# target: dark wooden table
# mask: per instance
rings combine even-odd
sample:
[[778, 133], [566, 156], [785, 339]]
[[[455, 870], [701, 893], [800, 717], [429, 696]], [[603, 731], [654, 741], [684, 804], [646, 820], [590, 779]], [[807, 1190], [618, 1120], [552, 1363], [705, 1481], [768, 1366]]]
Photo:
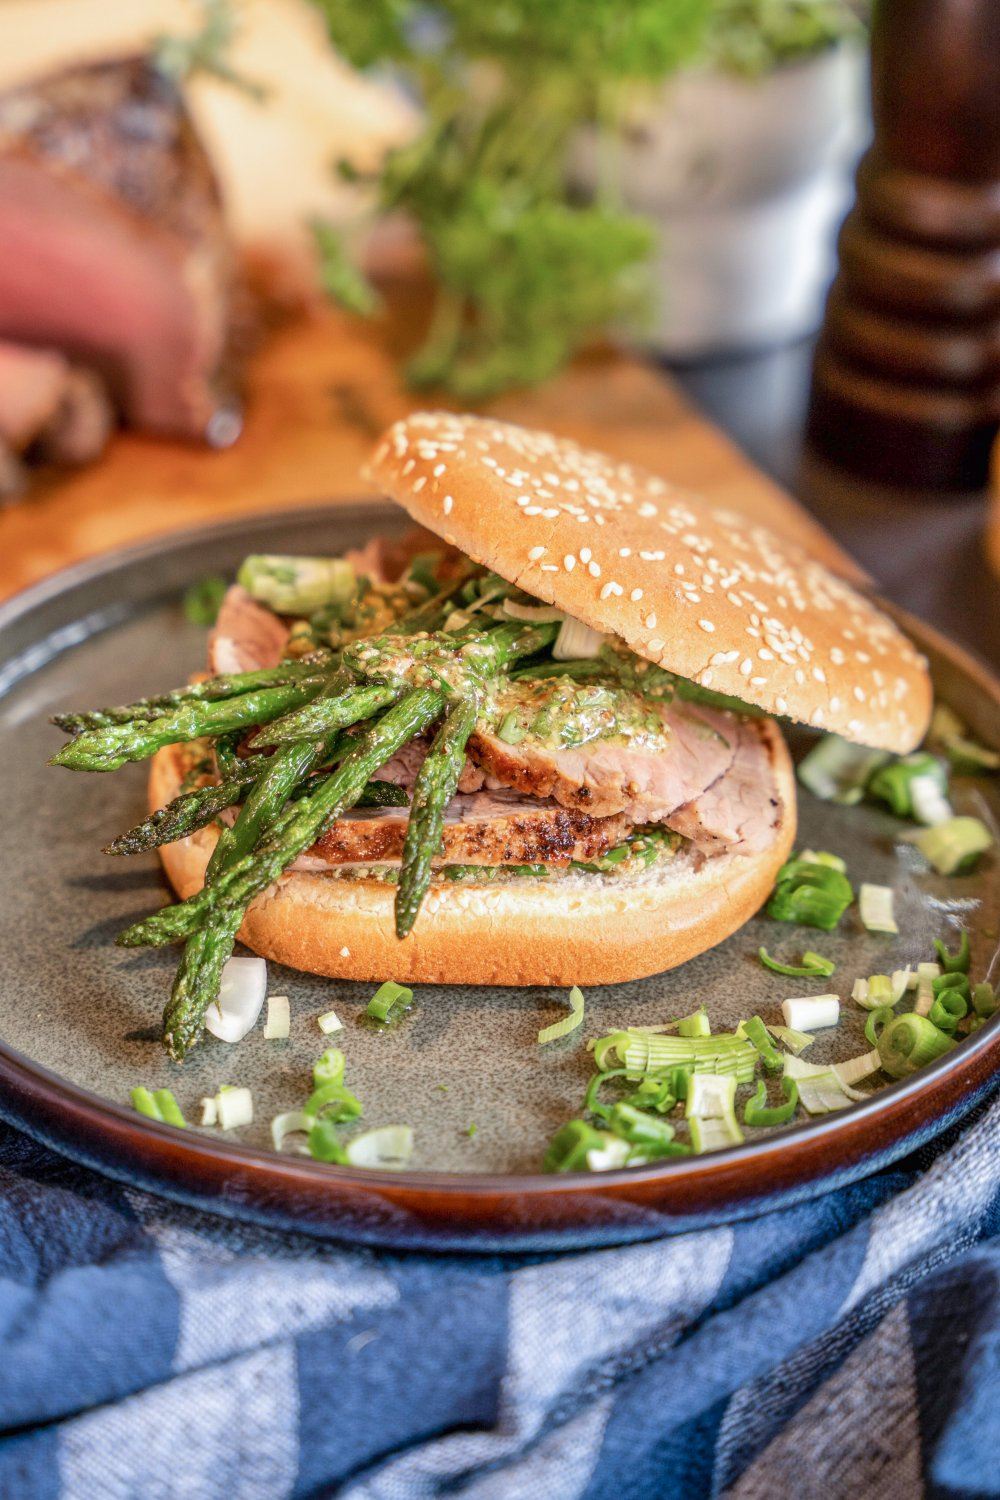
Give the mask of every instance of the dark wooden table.
[[987, 565], [983, 543], [987, 500], [981, 495], [931, 497], [888, 491], [840, 474], [804, 451], [803, 438], [813, 342], [806, 341], [757, 354], [716, 359], [671, 369], [682, 389], [769, 475], [793, 493], [878, 582], [884, 593], [915, 614], [922, 617], [1000, 669], [1000, 584]]

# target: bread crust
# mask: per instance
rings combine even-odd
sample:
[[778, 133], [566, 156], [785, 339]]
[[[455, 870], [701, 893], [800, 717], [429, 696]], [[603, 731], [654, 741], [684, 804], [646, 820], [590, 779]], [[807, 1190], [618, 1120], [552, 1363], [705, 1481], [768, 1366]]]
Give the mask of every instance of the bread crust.
[[791, 541], [769, 532], [744, 514], [719, 509], [642, 469], [560, 438], [484, 417], [425, 411], [394, 423], [376, 447], [369, 476], [416, 520], [481, 564], [596, 630], [617, 636], [639, 655], [704, 686], [774, 714], [899, 754], [914, 749], [927, 731], [932, 695], [927, 663], [892, 621], [866, 598]]
[[[393, 885], [301, 872], [290, 874], [250, 904], [239, 938], [258, 954], [298, 969], [331, 977], [357, 980], [516, 986], [618, 983], [666, 971], [711, 948], [742, 926], [768, 898], [776, 873], [792, 849], [797, 825], [793, 766], [777, 725], [764, 719], [758, 723], [770, 755], [783, 813], [772, 844], [756, 855], [722, 854], [700, 864], [684, 853], [638, 879], [577, 875], [542, 881], [527, 878], [489, 885], [441, 882], [431, 887], [413, 932], [402, 942], [395, 937]], [[182, 899], [199, 889], [218, 832], [211, 826], [160, 850], [164, 870]], [[171, 745], [152, 758], [149, 786], [150, 809], [158, 808], [177, 794], [183, 773], [183, 747]]]

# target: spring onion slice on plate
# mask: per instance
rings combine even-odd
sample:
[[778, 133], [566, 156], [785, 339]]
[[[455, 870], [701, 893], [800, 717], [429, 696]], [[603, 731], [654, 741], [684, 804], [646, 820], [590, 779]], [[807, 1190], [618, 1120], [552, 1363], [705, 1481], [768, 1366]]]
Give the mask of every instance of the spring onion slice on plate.
[[868, 883], [862, 883], [859, 890], [859, 910], [862, 923], [868, 931], [898, 935], [899, 929], [895, 920], [893, 907], [894, 893], [891, 887]]
[[943, 804], [946, 818], [951, 813], [947, 803], [948, 778], [945, 766], [931, 754], [919, 752], [895, 759], [878, 769], [868, 783], [869, 796], [886, 802], [895, 816], [902, 818], [916, 817], [920, 821], [937, 821], [932, 817], [924, 817], [919, 809], [923, 807], [931, 814]]
[[877, 1046], [882, 1068], [893, 1078], [903, 1078], [937, 1059], [956, 1045], [953, 1039], [941, 1031], [926, 1016], [910, 1013], [897, 1017], [885, 1027], [878, 1039]]
[[763, 966], [773, 972], [789, 977], [828, 977], [834, 973], [836, 966], [834, 962], [813, 950], [807, 950], [802, 956], [801, 965], [783, 964], [770, 956], [766, 947], [761, 946], [758, 950], [758, 957]]
[[263, 1036], [268, 1040], [287, 1039], [290, 1034], [290, 1011], [289, 998], [284, 995], [268, 996], [266, 1017]]
[[346, 1159], [351, 1165], [364, 1168], [402, 1169], [411, 1158], [414, 1147], [414, 1137], [412, 1127], [405, 1125], [388, 1125], [369, 1130], [353, 1138], [345, 1148]]
[[256, 1023], [262, 1010], [267, 989], [267, 967], [264, 959], [235, 957], [228, 960], [224, 966], [217, 1000], [208, 1006], [205, 1016], [205, 1028], [219, 1040], [228, 1043], [236, 1043], [246, 1036]]
[[787, 1026], [767, 1023], [767, 1031], [793, 1053], [797, 1055], [813, 1044], [817, 1038], [807, 1033]]
[[573, 986], [569, 993], [570, 1014], [539, 1031], [537, 1040], [540, 1045], [544, 1045], [569, 1034], [578, 1028], [584, 1020], [585, 1004], [583, 993], [577, 986]]
[[740, 1144], [744, 1139], [735, 1114], [736, 1077], [730, 1075], [695, 1073], [689, 1083], [685, 1112], [691, 1135], [693, 1149], [698, 1154]]
[[152, 1120], [184, 1128], [187, 1123], [171, 1090], [162, 1088], [151, 1092], [147, 1087], [139, 1086], [131, 1091], [131, 1100], [134, 1108], [141, 1114]]
[[[801, 1102], [808, 1113], [816, 1115], [829, 1113], [844, 1108], [864, 1095], [851, 1087], [853, 1080], [844, 1077], [837, 1065], [811, 1064], [798, 1057], [789, 1055], [784, 1059], [784, 1075], [797, 1083]], [[873, 1068], [867, 1068], [869, 1073], [879, 1066], [877, 1058]]]
[[935, 947], [942, 972], [947, 973], [958, 972], [969, 974], [971, 959], [970, 939], [968, 929], [962, 928], [960, 936], [959, 948], [952, 954], [941, 939], [935, 939]]
[[293, 1110], [278, 1115], [271, 1121], [271, 1136], [274, 1149], [279, 1152], [286, 1150], [285, 1143], [289, 1136], [302, 1136], [301, 1140], [292, 1144], [288, 1149], [300, 1154], [310, 1154], [306, 1138], [316, 1122], [313, 1116], [307, 1115], [303, 1110]]
[[221, 1129], [232, 1129], [251, 1124], [254, 1118], [252, 1095], [249, 1088], [234, 1086], [222, 1086], [215, 1097], [217, 1116], [217, 1123]]
[[412, 989], [392, 981], [385, 981], [373, 996], [366, 1007], [366, 1015], [379, 1021], [385, 1022], [401, 1013], [409, 1007], [413, 999]]
[[320, 1030], [324, 1035], [328, 1035], [343, 1029], [343, 1023], [335, 1011], [332, 1009], [321, 1014], [317, 1019], [317, 1024]]
[[783, 1001], [781, 1008], [787, 1026], [797, 1031], [810, 1031], [838, 1025], [840, 1013], [840, 1000], [836, 994], [825, 994], [820, 996], [806, 997], [791, 997]]
[[784, 1125], [789, 1122], [793, 1116], [799, 1101], [799, 1091], [797, 1081], [788, 1075], [781, 1080], [786, 1102], [776, 1106], [767, 1106], [767, 1089], [764, 1081], [759, 1079], [754, 1097], [748, 1100], [744, 1108], [744, 1122], [747, 1126], [755, 1128]]
[[970, 816], [954, 816], [933, 826], [905, 836], [941, 875], [965, 874], [971, 872], [979, 861], [980, 856], [992, 847], [994, 838], [981, 819]]
[[873, 773], [890, 759], [889, 753], [869, 749], [848, 742], [835, 735], [827, 735], [806, 755], [797, 768], [798, 779], [820, 800], [831, 801], [846, 805], [854, 805], [862, 800], [867, 785]]
[[940, 976], [940, 966], [933, 962], [921, 962], [917, 966], [916, 997], [913, 1011], [919, 1016], [925, 1016], [929, 1014], [934, 998], [933, 981]]

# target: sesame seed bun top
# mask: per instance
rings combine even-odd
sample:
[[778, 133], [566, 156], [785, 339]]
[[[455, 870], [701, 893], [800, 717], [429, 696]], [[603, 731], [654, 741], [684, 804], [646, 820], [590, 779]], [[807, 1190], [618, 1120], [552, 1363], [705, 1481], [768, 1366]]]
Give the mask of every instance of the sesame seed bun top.
[[643, 470], [560, 438], [490, 419], [441, 412], [416, 414], [391, 426], [376, 448], [369, 475], [417, 520], [479, 563], [597, 630], [617, 635], [636, 653], [696, 682], [766, 710], [874, 747], [905, 753], [922, 740], [931, 710], [931, 687], [924, 659], [886, 616], [800, 548], [735, 512], [718, 510]]

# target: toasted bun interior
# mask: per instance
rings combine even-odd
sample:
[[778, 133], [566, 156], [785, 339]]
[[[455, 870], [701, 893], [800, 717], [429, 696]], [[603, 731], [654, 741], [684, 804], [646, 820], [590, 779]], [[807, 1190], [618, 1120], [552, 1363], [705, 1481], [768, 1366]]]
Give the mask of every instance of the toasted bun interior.
[[[301, 970], [344, 979], [430, 983], [519, 985], [591, 985], [627, 981], [670, 969], [713, 946], [741, 927], [760, 908], [793, 844], [795, 832], [794, 776], [788, 751], [776, 726], [764, 720], [760, 726], [771, 757], [783, 813], [772, 844], [756, 855], [722, 854], [698, 863], [684, 851], [637, 879], [575, 874], [480, 885], [442, 881], [432, 885], [411, 935], [401, 942], [394, 936], [394, 885], [301, 872], [288, 875], [251, 904], [240, 932], [241, 940], [260, 955]], [[166, 873], [181, 899], [199, 889], [218, 833], [211, 826], [159, 850]], [[152, 759], [149, 788], [151, 810], [176, 797], [184, 772], [184, 747], [168, 746]]]
[[490, 419], [439, 412], [413, 415], [391, 427], [375, 449], [371, 477], [418, 521], [490, 569], [597, 630], [619, 636], [633, 651], [691, 680], [766, 710], [871, 746], [904, 753], [921, 742], [931, 710], [931, 687], [925, 661], [895, 625], [870, 602], [799, 548], [735, 512], [718, 510], [649, 473], [559, 438]]

